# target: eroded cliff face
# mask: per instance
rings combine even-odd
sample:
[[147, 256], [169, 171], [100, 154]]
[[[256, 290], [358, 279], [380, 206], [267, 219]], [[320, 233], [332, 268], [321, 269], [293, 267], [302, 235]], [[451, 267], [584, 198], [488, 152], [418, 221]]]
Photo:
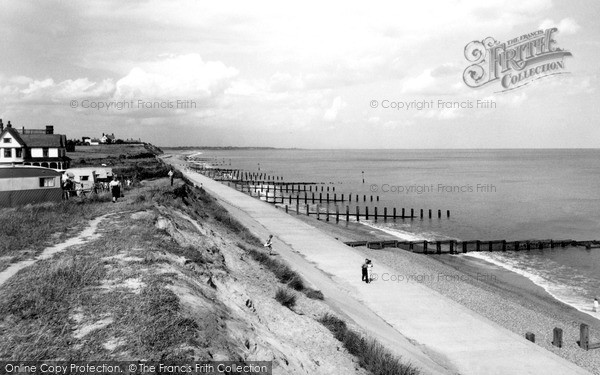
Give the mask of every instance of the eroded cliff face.
[[[3, 338], [0, 348], [1, 359], [108, 360], [184, 361], [273, 361], [273, 374], [364, 374], [358, 363], [317, 319], [330, 311], [324, 302], [311, 299], [281, 283], [277, 277], [249, 254], [249, 249], [258, 253], [265, 251], [203, 191], [185, 186], [173, 188], [164, 179], [149, 182], [129, 192], [113, 213], [99, 220], [94, 233], [50, 258], [41, 260], [25, 268], [0, 288], [0, 299], [6, 303], [0, 312], [0, 329]], [[274, 298], [281, 287], [296, 295], [296, 304], [288, 309]]]

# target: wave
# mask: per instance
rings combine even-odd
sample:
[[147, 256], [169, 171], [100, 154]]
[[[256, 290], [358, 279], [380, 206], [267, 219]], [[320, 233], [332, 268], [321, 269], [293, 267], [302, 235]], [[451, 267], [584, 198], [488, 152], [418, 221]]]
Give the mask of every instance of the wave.
[[555, 299], [595, 318], [600, 320], [600, 315], [594, 312], [591, 308], [593, 301], [582, 296], [588, 294], [587, 289], [579, 285], [569, 285], [558, 282], [544, 273], [545, 270], [552, 270], [554, 275], [558, 274], [561, 270], [568, 274], [572, 275], [572, 270], [567, 270], [566, 267], [547, 261], [545, 265], [539, 264], [535, 268], [521, 261], [504, 257], [500, 259], [494, 257], [498, 255], [481, 252], [470, 252], [463, 255], [483, 260], [525, 277], [542, 288]]

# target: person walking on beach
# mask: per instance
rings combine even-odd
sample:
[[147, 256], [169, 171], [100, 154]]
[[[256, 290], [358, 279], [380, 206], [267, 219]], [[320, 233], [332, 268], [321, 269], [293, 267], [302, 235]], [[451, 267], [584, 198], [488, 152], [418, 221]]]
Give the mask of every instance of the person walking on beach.
[[600, 312], [600, 308], [599, 303], [597, 298], [595, 298], [594, 301], [594, 308], [593, 306], [594, 312]]
[[121, 187], [120, 181], [117, 180], [117, 175], [113, 175], [113, 180], [109, 183], [109, 187], [111, 191], [112, 195], [112, 199], [113, 203], [116, 203], [118, 198], [121, 196], [121, 191], [120, 187]]
[[365, 259], [365, 261], [362, 265], [361, 267], [362, 273], [362, 280], [360, 281], [368, 282], [368, 271], [367, 273], [368, 265], [368, 259]]
[[370, 283], [372, 280], [372, 271], [373, 265], [371, 261], [372, 260], [367, 260], [367, 283]]
[[170, 177], [170, 182], [171, 186], [173, 186], [174, 178], [174, 173], [172, 167], [168, 173], [169, 179]]
[[267, 241], [264, 245], [265, 248], [266, 246], [269, 250], [269, 255], [274, 255], [274, 253], [272, 249], [272, 241], [273, 235], [270, 235]]

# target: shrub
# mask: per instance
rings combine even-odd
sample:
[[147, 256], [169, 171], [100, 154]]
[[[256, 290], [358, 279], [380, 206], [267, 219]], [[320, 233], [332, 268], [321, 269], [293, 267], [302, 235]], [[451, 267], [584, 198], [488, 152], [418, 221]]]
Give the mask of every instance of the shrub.
[[291, 309], [295, 306], [296, 302], [296, 295], [292, 292], [282, 288], [279, 288], [276, 293], [275, 298], [276, 300], [284, 306]]
[[299, 291], [301, 291], [305, 289], [305, 286], [303, 280], [298, 275], [294, 275], [288, 283], [288, 286], [293, 289]]

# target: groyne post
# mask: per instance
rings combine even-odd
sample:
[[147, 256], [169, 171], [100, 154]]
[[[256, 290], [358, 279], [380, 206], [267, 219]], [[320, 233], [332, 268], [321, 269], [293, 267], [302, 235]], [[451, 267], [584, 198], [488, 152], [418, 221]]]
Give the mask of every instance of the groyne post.
[[531, 341], [531, 342], [535, 343], [535, 334], [531, 332], [527, 332], [525, 336], [527, 340]]
[[589, 349], [589, 327], [587, 324], [583, 323], [580, 326], [580, 338], [579, 345], [582, 349], [587, 350]]
[[555, 327], [553, 331], [553, 339], [552, 344], [557, 347], [560, 348], [562, 347], [563, 337], [563, 331], [561, 328]]

